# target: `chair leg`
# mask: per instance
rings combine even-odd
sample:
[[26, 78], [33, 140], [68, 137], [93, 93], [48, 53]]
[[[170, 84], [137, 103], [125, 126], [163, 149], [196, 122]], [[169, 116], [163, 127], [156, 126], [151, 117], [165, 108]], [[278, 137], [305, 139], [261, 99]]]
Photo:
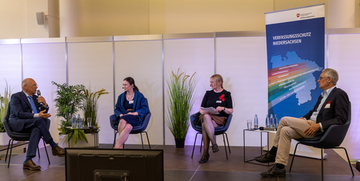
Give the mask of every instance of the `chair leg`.
[[47, 157], [49, 165], [50, 165], [50, 161], [47, 149], [44, 139], [43, 141], [44, 147]]
[[292, 167], [295, 156], [297, 148], [297, 147], [299, 143], [297, 143], [295, 147], [292, 160], [290, 165], [289, 172], [291, 172]]
[[113, 146], [111, 147], [114, 147], [116, 142], [116, 139], [117, 131], [114, 130], [114, 137]]
[[13, 139], [9, 139], [8, 146], [6, 154], [5, 161], [6, 162], [8, 154], [8, 153], [10, 146], [10, 141]]
[[223, 135], [222, 133], [223, 139], [225, 150], [227, 160], [228, 158], [227, 150], [226, 143], [224, 133]]
[[324, 149], [322, 147], [321, 149], [321, 173], [322, 181], [324, 180], [323, 169], [323, 153]]
[[11, 157], [12, 152], [13, 142], [15, 140], [12, 140], [11, 143], [10, 153], [8, 163], [8, 168], [9, 168]]
[[228, 138], [227, 133], [224, 133], [226, 137], [228, 148], [230, 154], [231, 152], [231, 151]]
[[142, 145], [142, 149], [144, 149], [144, 145], [142, 135], [142, 133], [140, 133]]
[[352, 173], [353, 178], [354, 177], [354, 173], [352, 168], [351, 163], [349, 159], [349, 157], [347, 151], [345, 147], [338, 147], [343, 149], [344, 149], [344, 150], [346, 154], [349, 165]]
[[146, 135], [149, 147], [150, 150], [151, 148], [151, 147], [148, 135], [146, 131], [144, 131]]
[[198, 133], [196, 133], [193, 147], [191, 158], [193, 158], [193, 157], [195, 146], [196, 141]]

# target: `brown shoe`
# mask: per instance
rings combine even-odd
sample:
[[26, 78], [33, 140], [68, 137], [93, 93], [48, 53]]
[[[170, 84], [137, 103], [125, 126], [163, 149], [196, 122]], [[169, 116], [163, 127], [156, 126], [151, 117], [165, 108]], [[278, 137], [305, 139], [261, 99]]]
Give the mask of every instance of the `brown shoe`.
[[23, 163], [23, 169], [36, 170], [40, 170], [41, 168], [41, 166], [36, 165], [30, 158], [28, 161]]
[[52, 150], [52, 154], [55, 156], [57, 156], [61, 157], [65, 156], [65, 150], [62, 148], [58, 146], [56, 148]]

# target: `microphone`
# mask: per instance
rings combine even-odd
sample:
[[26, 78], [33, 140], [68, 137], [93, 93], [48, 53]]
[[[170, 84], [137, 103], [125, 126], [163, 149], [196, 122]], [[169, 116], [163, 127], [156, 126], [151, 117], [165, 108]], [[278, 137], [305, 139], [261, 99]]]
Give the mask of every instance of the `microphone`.
[[[37, 90], [37, 94], [40, 98], [41, 94], [41, 91], [39, 90]], [[43, 107], [45, 107], [43, 103], [41, 102], [38, 103]]]
[[261, 127], [258, 129], [262, 130], [266, 130], [275, 131], [277, 130], [274, 128]]

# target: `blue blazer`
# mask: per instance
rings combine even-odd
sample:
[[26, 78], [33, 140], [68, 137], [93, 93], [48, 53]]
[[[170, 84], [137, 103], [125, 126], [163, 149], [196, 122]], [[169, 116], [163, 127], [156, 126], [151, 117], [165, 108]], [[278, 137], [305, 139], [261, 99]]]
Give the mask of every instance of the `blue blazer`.
[[[149, 111], [147, 100], [142, 93], [141, 93], [134, 89], [134, 97], [133, 102], [134, 100], [133, 107], [133, 111], [138, 113], [139, 114], [138, 116], [140, 123], [138, 124], [141, 124], [143, 120]], [[124, 92], [118, 96], [118, 99], [115, 108], [114, 113], [115, 111], [116, 118], [118, 118], [120, 114], [126, 114], [126, 110], [124, 107], [125, 98], [126, 92]]]
[[[9, 124], [12, 130], [16, 132], [20, 132], [23, 128], [26, 120], [34, 118], [34, 113], [32, 113], [32, 108], [30, 103], [26, 95], [23, 91], [16, 93], [11, 96], [10, 105], [10, 109]], [[34, 95], [32, 97], [33, 99], [38, 112], [39, 112], [45, 109], [47, 113], [48, 111], [48, 107], [47, 109], [43, 108], [39, 108], [42, 107], [37, 100], [38, 96]]]

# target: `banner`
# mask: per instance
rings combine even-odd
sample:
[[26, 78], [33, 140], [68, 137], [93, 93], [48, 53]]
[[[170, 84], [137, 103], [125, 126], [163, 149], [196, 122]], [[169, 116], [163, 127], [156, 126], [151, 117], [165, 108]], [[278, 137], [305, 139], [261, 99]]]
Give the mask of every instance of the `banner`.
[[281, 11], [266, 13], [266, 31], [267, 47], [268, 69], [268, 106], [269, 116], [276, 113], [278, 120], [284, 116], [301, 117], [311, 110], [316, 103], [318, 98], [322, 91], [318, 86], [317, 81], [324, 66], [324, 36], [325, 38], [324, 30], [324, 5], [318, 5]]

